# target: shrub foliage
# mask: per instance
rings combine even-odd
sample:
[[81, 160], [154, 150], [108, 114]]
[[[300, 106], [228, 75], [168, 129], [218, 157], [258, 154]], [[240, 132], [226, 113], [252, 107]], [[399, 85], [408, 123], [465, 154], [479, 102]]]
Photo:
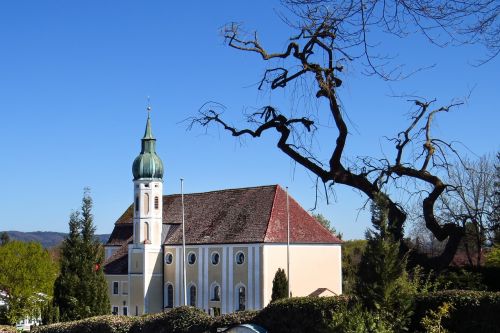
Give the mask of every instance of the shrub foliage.
[[[139, 317], [109, 316], [100, 316], [72, 322], [67, 322], [33, 328], [35, 333], [194, 333], [217, 332], [217, 328], [228, 327], [238, 324], [255, 323], [266, 328], [269, 332], [276, 333], [324, 333], [341, 333], [345, 332], [368, 333], [386, 333], [397, 332], [391, 324], [377, 311], [367, 311], [357, 299], [343, 296], [317, 298], [309, 297], [299, 297], [279, 300], [270, 304], [261, 311], [245, 311], [212, 318], [199, 309], [191, 307], [179, 307], [167, 312]], [[425, 332], [422, 319], [427, 316], [428, 320], [424, 321], [427, 328], [431, 327], [439, 332], [500, 332], [500, 292], [462, 291], [441, 291], [422, 294], [415, 299], [416, 308], [412, 318], [412, 325], [407, 331], [414, 332]], [[449, 311], [441, 314], [443, 304], [449, 304]]]
[[500, 292], [471, 291], [459, 290], [449, 290], [430, 293], [417, 296], [415, 313], [413, 317], [413, 330], [422, 330], [419, 323], [429, 311], [437, 311], [442, 304], [451, 304], [453, 308], [448, 317], [442, 319], [442, 326], [451, 332], [500, 332]]

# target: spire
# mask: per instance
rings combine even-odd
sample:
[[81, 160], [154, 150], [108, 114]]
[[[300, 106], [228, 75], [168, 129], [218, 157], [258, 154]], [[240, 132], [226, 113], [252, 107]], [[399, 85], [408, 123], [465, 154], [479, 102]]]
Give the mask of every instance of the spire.
[[151, 110], [151, 106], [149, 104], [149, 96], [148, 99], [148, 105], [146, 109], [148, 114], [144, 136], [142, 139], [141, 152], [137, 158], [134, 161], [132, 169], [134, 177], [134, 180], [142, 178], [155, 178], [162, 179], [163, 175], [163, 164], [156, 152], [156, 140], [152, 134], [150, 114]]
[[155, 139], [152, 133], [151, 125], [150, 114], [152, 109], [150, 105], [149, 96], [148, 98], [148, 105], [146, 109], [148, 113], [147, 121], [146, 126], [145, 133], [143, 139], [144, 141], [144, 139], [148, 140]]
[[144, 135], [143, 140], [155, 140], [155, 139], [152, 133], [151, 125], [151, 121], [149, 115], [148, 115], [145, 132]]

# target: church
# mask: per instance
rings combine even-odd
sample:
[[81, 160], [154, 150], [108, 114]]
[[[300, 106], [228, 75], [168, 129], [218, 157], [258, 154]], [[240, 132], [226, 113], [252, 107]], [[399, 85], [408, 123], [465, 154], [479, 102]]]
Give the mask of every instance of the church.
[[170, 308], [185, 305], [195, 306], [213, 315], [223, 314], [244, 310], [259, 310], [271, 301], [272, 281], [279, 267], [288, 272], [291, 296], [309, 296], [337, 295], [342, 293], [341, 256], [341, 241], [333, 235], [305, 210], [279, 185], [272, 185], [244, 188], [218, 190], [202, 193], [163, 195], [163, 179], [164, 169], [162, 161], [156, 153], [156, 140], [152, 134], [151, 120], [148, 114], [141, 152], [132, 164], [133, 182], [133, 202], [116, 221], [111, 235], [105, 246], [104, 272], [108, 283], [111, 311], [115, 314], [134, 316], [165, 311]]

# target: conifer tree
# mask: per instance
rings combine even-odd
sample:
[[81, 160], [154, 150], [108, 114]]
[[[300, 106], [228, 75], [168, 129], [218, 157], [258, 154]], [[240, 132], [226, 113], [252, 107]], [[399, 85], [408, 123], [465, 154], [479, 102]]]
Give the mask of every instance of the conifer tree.
[[284, 269], [279, 268], [277, 271], [273, 280], [272, 294], [271, 298], [271, 302], [273, 302], [280, 299], [289, 297], [288, 296], [288, 280], [286, 275]]
[[10, 237], [7, 232], [2, 232], [0, 235], [0, 245], [4, 245], [8, 243], [10, 241]]
[[92, 199], [88, 188], [86, 188], [83, 195], [81, 212], [73, 212], [70, 217], [68, 236], [63, 243], [61, 250], [61, 273], [56, 281], [54, 289], [54, 302], [59, 308], [60, 317], [62, 321], [74, 320], [109, 313], [110, 308], [107, 290], [107, 284], [101, 267], [104, 260], [103, 248], [95, 236], [95, 228], [93, 224], [92, 205]]
[[363, 304], [368, 310], [377, 312], [385, 320], [397, 331], [403, 330], [409, 321], [413, 305], [411, 287], [406, 269], [406, 258], [400, 254], [399, 243], [394, 237], [388, 226], [388, 211], [387, 206], [383, 198], [377, 197], [371, 207], [372, 220], [375, 230], [366, 231], [367, 244], [359, 265], [358, 274], [358, 280], [356, 284], [356, 295], [362, 300]]

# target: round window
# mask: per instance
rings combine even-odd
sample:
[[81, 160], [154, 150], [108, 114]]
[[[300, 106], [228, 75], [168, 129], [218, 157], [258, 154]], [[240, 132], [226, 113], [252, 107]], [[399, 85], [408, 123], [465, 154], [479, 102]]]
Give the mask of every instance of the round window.
[[241, 265], [242, 264], [243, 264], [245, 260], [245, 256], [243, 252], [238, 252], [236, 255], [236, 263]]
[[165, 263], [167, 264], [171, 264], [173, 261], [173, 257], [172, 253], [167, 253], [165, 257]]
[[219, 259], [220, 259], [219, 253], [215, 252], [213, 252], [211, 257], [212, 263], [213, 265], [217, 265], [219, 263]]
[[196, 257], [195, 253], [192, 252], [188, 254], [188, 262], [191, 266], [192, 265], [196, 262]]

